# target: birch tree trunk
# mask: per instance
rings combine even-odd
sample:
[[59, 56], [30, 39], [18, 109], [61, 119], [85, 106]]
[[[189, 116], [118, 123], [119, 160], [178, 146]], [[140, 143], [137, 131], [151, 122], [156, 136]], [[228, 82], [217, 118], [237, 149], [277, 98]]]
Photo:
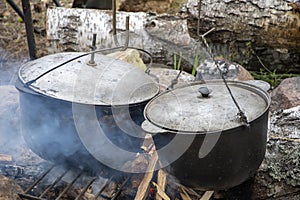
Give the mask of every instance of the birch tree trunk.
[[[201, 24], [200, 29], [202, 34], [212, 28], [216, 28], [214, 32], [207, 36], [214, 44], [216, 52], [226, 54], [230, 58], [255, 69], [261, 66], [256, 56], [253, 55], [253, 50], [261, 59], [270, 70], [279, 69], [283, 71], [290, 69], [300, 74], [300, 14], [297, 10], [297, 4], [299, 7], [299, 1], [293, 4], [283, 0], [202, 0], [201, 12], [200, 13]], [[189, 29], [192, 36], [196, 38], [198, 17], [198, 0], [188, 0], [188, 6], [191, 17], [189, 21]]]
[[[257, 55], [270, 70], [286, 71], [289, 69], [294, 72], [300, 73], [300, 14], [294, 10], [285, 0], [202, 0], [201, 13], [200, 17], [201, 21], [200, 32], [203, 33], [215, 27], [215, 31], [211, 33], [206, 37], [210, 42], [216, 56], [221, 56], [239, 63], [251, 70], [257, 70], [262, 66], [257, 57]], [[130, 16], [130, 40], [129, 45], [141, 48], [146, 50], [153, 54], [155, 61], [165, 64], [172, 61], [174, 53], [179, 55], [181, 53], [183, 58], [193, 64], [196, 54], [201, 53], [200, 58], [208, 58], [207, 54], [197, 41], [197, 36], [198, 0], [188, 0], [187, 5], [189, 12], [180, 16], [161, 15], [156, 16], [142, 12], [117, 12], [117, 20], [118, 40], [120, 45], [125, 44], [125, 20], [126, 16]], [[97, 47], [100, 48], [115, 46], [112, 34], [112, 15], [111, 11], [81, 9], [52, 8], [47, 11], [47, 36], [53, 51], [83, 51], [90, 50], [89, 46], [92, 44], [92, 34], [97, 32]]]
[[[112, 47], [125, 44], [126, 34], [125, 24], [126, 16], [130, 16], [130, 24], [129, 29], [130, 31], [129, 46], [135, 47], [146, 50], [152, 54], [154, 62], [166, 63], [172, 61], [173, 53], [182, 54], [182, 57], [192, 63], [195, 55], [194, 51], [197, 44], [196, 40], [189, 36], [187, 24], [187, 20], [182, 18], [167, 15], [159, 16], [155, 16], [141, 12], [117, 12], [117, 36], [118, 44], [115, 44], [114, 38], [112, 34], [112, 15], [111, 11], [98, 10], [80, 9], [56, 8], [52, 8], [47, 10], [47, 38], [50, 44], [49, 53], [65, 51], [90, 51], [92, 42], [93, 33], [97, 33], [97, 40], [96, 45], [98, 49]], [[203, 49], [198, 51], [205, 57], [206, 52]]]

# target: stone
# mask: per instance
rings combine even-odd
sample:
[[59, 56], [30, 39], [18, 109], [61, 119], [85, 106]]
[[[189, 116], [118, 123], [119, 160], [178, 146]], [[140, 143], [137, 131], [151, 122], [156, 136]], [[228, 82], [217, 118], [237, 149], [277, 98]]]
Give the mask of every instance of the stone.
[[286, 109], [294, 107], [300, 105], [300, 76], [297, 77], [289, 78], [283, 80], [279, 86], [272, 91], [271, 96], [271, 102], [270, 111], [273, 112], [276, 110], [282, 109]]
[[118, 51], [107, 55], [116, 58], [129, 63], [141, 69], [141, 70], [145, 71], [147, 68], [142, 59], [139, 52], [137, 50], [133, 49], [128, 49], [124, 51]]
[[[222, 72], [225, 79], [230, 80], [241, 81], [252, 80], [254, 79], [250, 73], [243, 67], [240, 65], [236, 63], [225, 60], [217, 60], [217, 62]], [[197, 69], [196, 80], [208, 80], [221, 79], [220, 73], [215, 64], [212, 60], [204, 60], [199, 66]]]
[[21, 200], [21, 198], [19, 198], [18, 193], [24, 193], [22, 189], [17, 183], [10, 179], [4, 176], [0, 175], [0, 200]]
[[300, 12], [300, 1], [296, 0], [288, 0], [289, 3], [287, 4], [293, 8], [293, 11], [298, 12]]
[[[154, 68], [150, 68], [150, 72], [149, 74], [153, 79], [154, 81], [158, 82], [158, 83], [160, 87], [160, 92], [167, 90], [167, 88], [171, 89], [172, 81], [176, 78], [179, 73], [179, 70], [170, 69], [161, 67], [152, 67]], [[195, 78], [194, 76], [186, 72], [182, 71], [182, 73], [180, 74], [176, 84], [173, 85], [173, 88], [179, 87], [186, 84], [193, 82]]]

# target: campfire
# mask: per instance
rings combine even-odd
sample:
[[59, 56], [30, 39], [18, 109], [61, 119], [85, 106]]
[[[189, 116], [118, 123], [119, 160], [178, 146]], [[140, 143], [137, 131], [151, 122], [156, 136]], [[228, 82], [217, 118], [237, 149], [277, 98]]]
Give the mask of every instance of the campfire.
[[[99, 12], [90, 11], [87, 21], [94, 21], [98, 16], [102, 19], [92, 32], [80, 30], [82, 13], [80, 9], [73, 9], [71, 18], [59, 14], [65, 13], [65, 8], [49, 9], [48, 16], [51, 37], [71, 39], [64, 42], [71, 52], [55, 53], [36, 59], [34, 36], [35, 29], [32, 25], [29, 0], [23, 0], [29, 52], [32, 60], [22, 65], [15, 77], [0, 80], [6, 86], [15, 82], [16, 90], [4, 87], [4, 106], [4, 123], [0, 120], [2, 130], [0, 156], [1, 185], [12, 180], [3, 190], [14, 188], [13, 196], [7, 199], [49, 200], [64, 199], [103, 200], [107, 199], [162, 200], [174, 199], [178, 200], [241, 199], [255, 198], [258, 193], [253, 193], [252, 189], [268, 183], [264, 177], [272, 177], [280, 182], [282, 178], [275, 177], [265, 159], [265, 151], [269, 157], [270, 145], [266, 152], [267, 145], [270, 140], [283, 140], [282, 136], [267, 136], [270, 104], [269, 87], [263, 88], [252, 82], [229, 80], [220, 64], [230, 69], [230, 63], [217, 59], [205, 37], [216, 30], [213, 28], [200, 35], [200, 21], [201, 0], [198, 5], [198, 15], [197, 40], [191, 40], [200, 50], [195, 57], [192, 75], [185, 72], [180, 60], [191, 63], [181, 51], [179, 61], [174, 53], [173, 59], [174, 69], [166, 66], [153, 69], [153, 59], [148, 47], [130, 46], [130, 36], [134, 31], [136, 43], [140, 44], [144, 41], [152, 40], [160, 25], [160, 21], [153, 21], [149, 24], [144, 14], [127, 16], [127, 13], [119, 14], [117, 23], [116, 2], [112, 2], [112, 12]], [[220, 76], [220, 80], [207, 80], [196, 67], [201, 56], [210, 56], [212, 65]], [[65, 36], [76, 35], [83, 32], [88, 34], [88, 51], [83, 44], [84, 53], [73, 47], [79, 44], [74, 38]], [[299, 192], [297, 176], [292, 174], [292, 192]], [[108, 31], [101, 28], [111, 23], [113, 27]], [[126, 34], [120, 37], [115, 34], [123, 29]], [[290, 142], [299, 142], [299, 140], [283, 137]], [[199, 76], [199, 82], [194, 78], [196, 72]], [[90, 30], [90, 24], [87, 29], [84, 23], [83, 30]], [[56, 39], [50, 39], [52, 43], [58, 44]], [[20, 117], [14, 117], [14, 113], [21, 113]], [[183, 27], [179, 20], [176, 26]], [[54, 51], [60, 51], [58, 45]], [[53, 20], [57, 15], [60, 20]], [[294, 164], [299, 160], [293, 158]], [[253, 185], [258, 178], [260, 182]], [[6, 107], [10, 111], [7, 116]], [[13, 99], [10, 94], [16, 94]], [[56, 31], [61, 28], [66, 30]], [[12, 110], [10, 103], [14, 105]]]
[[23, 159], [22, 164], [14, 163], [13, 155], [3, 154], [0, 155], [0, 169], [3, 174], [13, 179], [23, 188], [23, 192], [17, 193], [21, 199], [36, 200], [69, 199], [73, 199], [77, 200], [82, 199], [92, 200], [111, 199], [166, 199], [181, 199], [185, 200], [192, 199], [196, 199], [207, 200], [212, 198], [213, 191], [204, 192], [202, 191], [196, 191], [181, 184], [165, 170], [161, 169], [155, 171], [155, 166], [160, 163], [153, 144], [148, 142], [149, 145], [140, 147], [148, 154], [138, 154], [136, 158], [133, 162], [127, 163], [127, 167], [142, 168], [146, 167], [148, 172], [141, 174], [113, 174], [107, 178], [107, 172], [100, 168], [96, 171], [90, 171], [86, 169], [81, 169], [74, 166], [62, 165], [55, 164], [42, 160], [34, 155], [29, 149], [24, 149], [29, 159], [20, 157], [17, 159]]

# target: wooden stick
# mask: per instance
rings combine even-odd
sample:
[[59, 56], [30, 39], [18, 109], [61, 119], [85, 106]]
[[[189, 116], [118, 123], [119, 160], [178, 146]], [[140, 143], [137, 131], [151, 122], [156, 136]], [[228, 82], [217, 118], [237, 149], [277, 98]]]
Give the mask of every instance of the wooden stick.
[[152, 183], [157, 189], [157, 194], [163, 198], [165, 200], [170, 200], [170, 198], [168, 196], [158, 184], [152, 181]]
[[200, 200], [201, 196], [199, 194], [192, 189], [190, 188], [185, 187], [187, 186], [182, 185], [179, 183], [175, 183], [180, 189], [181, 187], [181, 191], [183, 189], [191, 195], [196, 196], [198, 200], [199, 198]]
[[182, 192], [180, 192], [180, 195], [183, 200], [192, 200], [186, 191], [182, 186], [181, 188]]
[[284, 137], [276, 136], [270, 136], [271, 139], [280, 140], [284, 140], [294, 142], [300, 142], [300, 139], [296, 139]]
[[[166, 185], [166, 181], [167, 175], [161, 168], [158, 172], [158, 178], [157, 182], [158, 181], [157, 183], [160, 188], [161, 188], [164, 193], [165, 191]], [[159, 195], [157, 195], [156, 198], [156, 200], [162, 200], [162, 197]]]
[[202, 196], [200, 200], [210, 200], [210, 199], [212, 196], [214, 192], [215, 191], [206, 191], [203, 196]]
[[148, 193], [147, 191], [149, 187], [149, 185], [153, 176], [153, 175], [158, 158], [158, 156], [156, 152], [154, 152], [151, 157], [151, 159], [148, 166], [147, 171], [141, 183], [138, 188], [135, 198], [135, 200], [142, 200], [146, 199], [147, 193]]

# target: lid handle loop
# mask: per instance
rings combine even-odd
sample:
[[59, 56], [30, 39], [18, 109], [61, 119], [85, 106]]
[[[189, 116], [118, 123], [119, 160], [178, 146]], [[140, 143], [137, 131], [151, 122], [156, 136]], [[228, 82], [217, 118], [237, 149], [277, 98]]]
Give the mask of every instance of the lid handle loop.
[[[26, 86], [30, 86], [31, 85], [44, 76], [49, 73], [65, 65], [82, 57], [95, 53], [103, 53], [109, 51], [120, 50], [124, 48], [124, 46], [121, 46], [117, 47], [101, 49], [84, 53], [80, 55], [70, 59], [48, 70], [35, 78], [25, 83]], [[147, 69], [149, 69], [152, 63], [152, 55], [147, 51], [139, 48], [133, 47], [126, 47], [128, 48], [137, 50], [144, 53], [148, 55], [150, 59], [150, 61], [149, 65]]]
[[[95, 53], [92, 53], [91, 55], [91, 59], [90, 60], [87, 64], [91, 66], [96, 66], [97, 64], [95, 62]], [[96, 49], [96, 40], [97, 34], [94, 33], [93, 36], [92, 45], [91, 49], [92, 47], [92, 51], [95, 51]]]

